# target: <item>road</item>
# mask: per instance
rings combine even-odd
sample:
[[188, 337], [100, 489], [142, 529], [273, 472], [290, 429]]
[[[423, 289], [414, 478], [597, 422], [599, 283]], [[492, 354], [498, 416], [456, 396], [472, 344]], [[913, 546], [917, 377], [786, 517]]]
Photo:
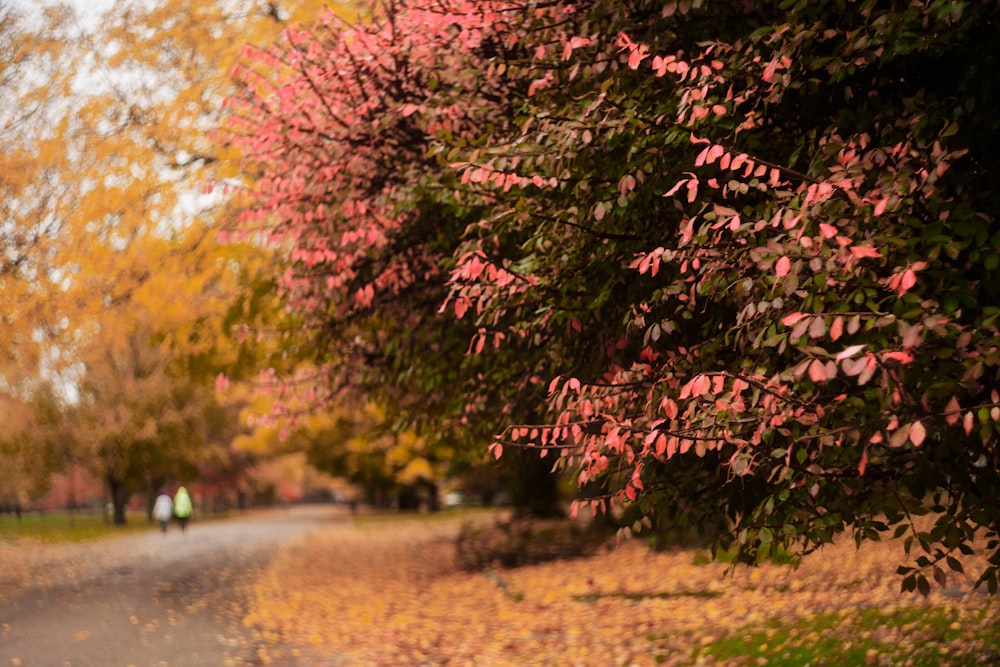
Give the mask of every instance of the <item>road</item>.
[[251, 513], [231, 520], [193, 522], [183, 534], [175, 526], [165, 535], [157, 531], [86, 544], [31, 548], [32, 553], [19, 553], [14, 546], [0, 552], [0, 666], [49, 667], [215, 667], [256, 664], [252, 631], [242, 625], [254, 574], [268, 562], [279, 545], [293, 543], [319, 527], [346, 520], [346, 513], [335, 507], [314, 506]]

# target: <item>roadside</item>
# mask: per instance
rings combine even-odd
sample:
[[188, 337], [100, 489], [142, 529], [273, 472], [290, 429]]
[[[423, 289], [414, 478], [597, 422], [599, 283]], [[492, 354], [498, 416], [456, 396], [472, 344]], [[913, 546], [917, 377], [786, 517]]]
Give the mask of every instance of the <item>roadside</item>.
[[317, 506], [249, 513], [238, 518], [192, 524], [185, 533], [175, 530], [165, 535], [152, 532], [75, 545], [0, 544], [0, 665], [71, 667], [242, 665], [256, 664], [257, 648], [242, 621], [246, 612], [250, 585], [280, 545], [346, 516], [339, 508]]

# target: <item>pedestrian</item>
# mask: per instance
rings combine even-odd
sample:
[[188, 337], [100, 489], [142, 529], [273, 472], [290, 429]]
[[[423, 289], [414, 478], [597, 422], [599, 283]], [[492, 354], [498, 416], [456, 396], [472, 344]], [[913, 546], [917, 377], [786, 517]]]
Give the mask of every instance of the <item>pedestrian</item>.
[[173, 501], [173, 512], [179, 523], [182, 532], [186, 530], [186, 525], [191, 516], [193, 509], [192, 501], [185, 487], [181, 486], [178, 490]]
[[167, 533], [169, 524], [174, 514], [173, 502], [171, 498], [162, 488], [156, 500], [153, 509], [153, 515], [160, 523], [162, 533]]

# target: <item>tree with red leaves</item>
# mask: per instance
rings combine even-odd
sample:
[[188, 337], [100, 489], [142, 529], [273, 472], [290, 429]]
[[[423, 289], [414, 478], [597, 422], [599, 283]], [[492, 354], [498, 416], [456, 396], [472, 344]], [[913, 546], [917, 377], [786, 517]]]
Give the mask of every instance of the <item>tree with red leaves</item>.
[[[399, 3], [367, 27], [287, 36], [287, 46], [257, 60], [284, 68], [284, 76], [249, 75], [242, 146], [262, 171], [248, 218], [264, 220], [297, 262], [285, 281], [291, 306], [338, 342], [323, 353], [343, 382], [376, 379], [356, 355], [367, 350], [394, 355], [388, 386], [411, 395], [437, 394], [438, 416], [496, 429], [493, 453], [532, 449], [577, 473], [596, 512], [621, 504], [659, 531], [675, 524], [721, 527], [721, 544], [736, 543], [739, 558], [750, 563], [795, 545], [807, 553], [847, 530], [860, 540], [892, 535], [923, 551], [901, 570], [904, 589], [929, 591], [928, 573], [940, 583], [985, 530], [988, 561], [979, 583], [997, 590], [1000, 471], [1000, 344], [1000, 228], [997, 224], [997, 98], [995, 41], [1000, 20], [995, 3], [910, 2], [892, 9], [873, 3], [749, 3], [570, 2]], [[933, 528], [921, 530], [913, 516], [934, 512]]]

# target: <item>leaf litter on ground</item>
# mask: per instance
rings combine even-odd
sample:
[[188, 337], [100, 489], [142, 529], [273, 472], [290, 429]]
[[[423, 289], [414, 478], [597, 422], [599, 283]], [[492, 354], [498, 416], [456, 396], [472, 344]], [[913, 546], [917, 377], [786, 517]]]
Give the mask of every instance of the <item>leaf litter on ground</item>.
[[464, 572], [455, 562], [455, 540], [461, 527], [461, 520], [423, 521], [415, 518], [325, 529], [283, 549], [255, 583], [252, 608], [243, 621], [256, 633], [260, 660], [265, 664], [342, 665], [645, 665], [842, 664], [847, 656], [867, 664], [917, 665], [976, 664], [1000, 658], [996, 601], [970, 590], [976, 575], [974, 563], [927, 597], [901, 593], [896, 568], [903, 556], [899, 542], [865, 543], [859, 549], [848, 539], [805, 557], [798, 567], [768, 563], [753, 569], [706, 561], [704, 550], [679, 549], [653, 553], [640, 538], [610, 545], [596, 555], [508, 569], [491, 567], [479, 572]]

